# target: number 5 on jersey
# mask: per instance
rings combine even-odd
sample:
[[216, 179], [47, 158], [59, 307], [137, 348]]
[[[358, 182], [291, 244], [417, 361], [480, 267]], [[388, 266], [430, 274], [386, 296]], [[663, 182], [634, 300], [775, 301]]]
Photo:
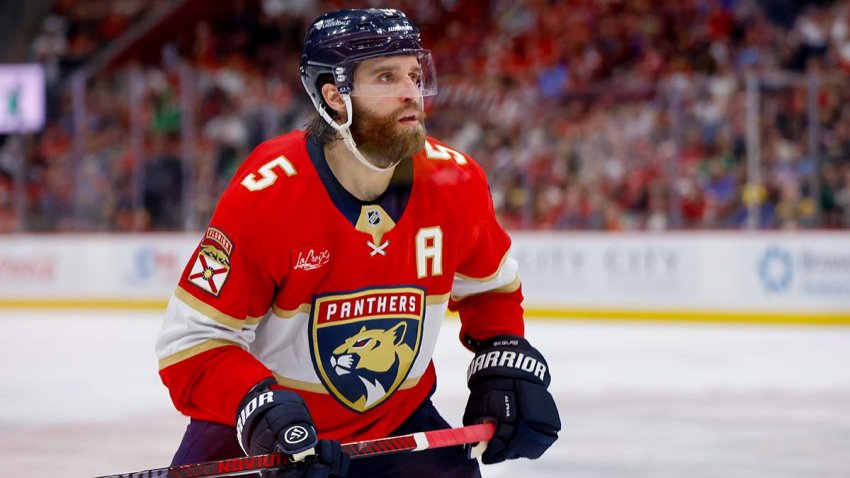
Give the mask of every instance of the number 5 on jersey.
[[277, 166], [289, 177], [297, 174], [295, 168], [287, 158], [281, 155], [260, 167], [258, 171], [250, 174], [243, 179], [241, 183], [246, 189], [253, 192], [262, 190], [274, 184], [278, 177], [278, 173], [274, 171]]

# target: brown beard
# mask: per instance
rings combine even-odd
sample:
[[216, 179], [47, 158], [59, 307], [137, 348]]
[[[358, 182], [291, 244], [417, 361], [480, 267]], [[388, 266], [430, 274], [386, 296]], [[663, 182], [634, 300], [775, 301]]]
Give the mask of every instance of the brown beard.
[[[369, 157], [378, 167], [387, 168], [411, 157], [423, 149], [426, 133], [424, 125], [424, 112], [417, 106], [402, 106], [386, 116], [379, 116], [372, 113], [357, 103], [357, 99], [353, 98], [352, 107], [354, 111], [351, 129], [352, 136], [360, 152]], [[398, 123], [398, 118], [403, 114], [411, 110], [415, 111], [422, 126], [421, 128], [413, 128], [400, 131], [401, 127]]]

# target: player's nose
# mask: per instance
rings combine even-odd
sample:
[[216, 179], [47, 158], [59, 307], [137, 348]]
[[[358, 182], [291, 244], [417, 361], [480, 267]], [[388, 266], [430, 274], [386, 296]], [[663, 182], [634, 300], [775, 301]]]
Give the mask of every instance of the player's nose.
[[406, 77], [399, 86], [400, 90], [399, 89], [400, 97], [405, 101], [412, 101], [417, 100], [421, 96], [421, 92], [418, 83], [413, 79], [409, 77]]

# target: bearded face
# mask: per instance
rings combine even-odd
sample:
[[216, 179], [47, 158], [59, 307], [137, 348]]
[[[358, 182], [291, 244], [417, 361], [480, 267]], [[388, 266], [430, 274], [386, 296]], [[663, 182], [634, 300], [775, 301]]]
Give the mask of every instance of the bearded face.
[[400, 161], [411, 157], [423, 149], [426, 133], [424, 124], [425, 114], [418, 102], [404, 105], [383, 116], [372, 111], [357, 98], [352, 97], [353, 119], [350, 130], [359, 150], [375, 162], [376, 166], [386, 168], [396, 164]]

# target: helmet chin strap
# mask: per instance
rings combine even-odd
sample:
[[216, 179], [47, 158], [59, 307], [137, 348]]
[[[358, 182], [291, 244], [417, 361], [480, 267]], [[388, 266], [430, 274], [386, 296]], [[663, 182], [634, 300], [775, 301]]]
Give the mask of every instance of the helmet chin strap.
[[347, 116], [347, 121], [341, 125], [334, 121], [323, 107], [318, 107], [318, 110], [323, 119], [339, 132], [346, 147], [362, 165], [375, 172], [385, 172], [393, 170], [401, 161], [400, 159], [389, 166], [385, 168], [378, 167], [367, 160], [359, 150], [351, 134], [350, 127], [353, 117], [353, 108], [349, 94], [341, 94], [346, 108]]

